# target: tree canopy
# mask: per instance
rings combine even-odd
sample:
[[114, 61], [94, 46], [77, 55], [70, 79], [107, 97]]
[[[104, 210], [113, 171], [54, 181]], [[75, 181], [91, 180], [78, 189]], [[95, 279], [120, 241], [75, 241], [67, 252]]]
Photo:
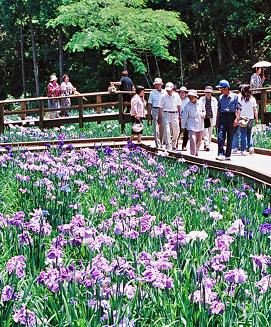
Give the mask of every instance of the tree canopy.
[[51, 20], [50, 24], [54, 26], [77, 27], [76, 32], [73, 33], [68, 43], [68, 47], [73, 51], [83, 51], [87, 48], [98, 49], [102, 50], [102, 54], [104, 59], [108, 64], [122, 66], [124, 62], [131, 62], [137, 72], [146, 72], [146, 66], [141, 57], [146, 53], [172, 62], [176, 62], [177, 58], [169, 53], [168, 48], [171, 41], [176, 39], [177, 35], [182, 35], [186, 36], [190, 33], [187, 25], [181, 21], [178, 13], [162, 10], [155, 10], [146, 7], [146, 1], [142, 0], [107, 0], [103, 1], [95, 0], [81, 0], [79, 1], [69, 1], [59, 7], [59, 14], [57, 18]]
[[73, 82], [81, 91], [105, 90], [109, 81], [119, 79], [121, 70], [127, 67], [135, 83], [150, 85], [155, 76], [159, 76], [179, 84], [183, 83], [188, 87], [198, 88], [206, 84], [214, 84], [221, 78], [228, 78], [232, 83], [247, 82], [252, 72], [252, 65], [259, 60], [271, 60], [271, 11], [270, 0], [188, 0], [38, 0], [0, 0], [1, 10], [0, 23], [0, 72], [2, 79], [0, 87], [0, 97], [5, 98], [9, 93], [17, 97], [26, 92], [30, 95], [45, 94], [49, 75], [55, 71], [60, 77], [64, 72], [70, 74]]

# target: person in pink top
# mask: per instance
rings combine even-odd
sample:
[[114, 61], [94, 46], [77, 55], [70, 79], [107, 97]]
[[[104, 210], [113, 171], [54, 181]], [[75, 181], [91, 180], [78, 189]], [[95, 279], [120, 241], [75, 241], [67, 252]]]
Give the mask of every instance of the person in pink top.
[[144, 90], [145, 90], [143, 86], [137, 86], [135, 90], [135, 94], [131, 100], [131, 109], [130, 113], [133, 118], [133, 125], [130, 139], [131, 143], [134, 138], [134, 136], [137, 136], [138, 143], [141, 142], [141, 139], [143, 131], [143, 124], [142, 120], [145, 116], [145, 110], [146, 102], [144, 98]]

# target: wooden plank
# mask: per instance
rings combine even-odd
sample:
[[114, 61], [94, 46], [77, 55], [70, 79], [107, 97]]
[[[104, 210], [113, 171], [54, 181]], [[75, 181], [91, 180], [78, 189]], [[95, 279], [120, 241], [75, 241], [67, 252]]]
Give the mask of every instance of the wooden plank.
[[4, 115], [6, 116], [15, 115], [26, 115], [24, 116], [30, 115], [34, 113], [39, 113], [39, 109], [30, 109], [26, 111], [21, 110], [17, 111], [18, 110], [14, 111], [16, 110], [10, 111], [11, 110], [7, 111], [4, 111]]
[[44, 104], [43, 100], [39, 100], [39, 127], [42, 131], [44, 127]]
[[[101, 105], [102, 101], [102, 97], [101, 95], [97, 95], [96, 98], [96, 102], [98, 106], [97, 105], [97, 109], [96, 110], [97, 114], [101, 114], [102, 112], [102, 106], [99, 106], [100, 103]], [[101, 124], [101, 122], [98, 122], [96, 123]]]
[[83, 128], [83, 110], [84, 112], [83, 103], [83, 97], [80, 97], [78, 100], [79, 117], [79, 128]]
[[1, 135], [4, 131], [4, 125], [5, 127], [4, 120], [4, 104], [1, 104], [0, 102], [0, 133]]
[[[22, 101], [24, 102], [21, 102], [21, 111], [23, 112], [25, 112], [27, 108], [26, 103], [26, 101]], [[26, 114], [24, 113], [21, 115], [21, 119], [24, 120], [26, 119]]]
[[265, 123], [265, 117], [264, 113], [266, 112], [267, 106], [267, 94], [266, 90], [262, 90], [261, 93], [261, 122], [264, 123]]

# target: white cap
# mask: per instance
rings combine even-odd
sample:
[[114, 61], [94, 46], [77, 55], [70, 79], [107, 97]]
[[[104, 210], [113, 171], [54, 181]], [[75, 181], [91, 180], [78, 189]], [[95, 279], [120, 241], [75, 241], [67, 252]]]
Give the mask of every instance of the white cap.
[[198, 98], [198, 95], [196, 90], [192, 89], [191, 88], [188, 92], [188, 96], [193, 96], [197, 98]]
[[152, 83], [155, 84], [163, 84], [163, 82], [161, 78], [155, 78], [154, 82]]
[[167, 84], [166, 82], [165, 89], [167, 91], [172, 91], [174, 88], [174, 86], [172, 82], [168, 82]]
[[181, 88], [177, 91], [180, 92], [181, 91], [188, 92], [187, 88], [185, 86], [181, 86], [183, 87], [179, 87]]
[[213, 88], [210, 86], [206, 86], [204, 92], [207, 93], [213, 93]]

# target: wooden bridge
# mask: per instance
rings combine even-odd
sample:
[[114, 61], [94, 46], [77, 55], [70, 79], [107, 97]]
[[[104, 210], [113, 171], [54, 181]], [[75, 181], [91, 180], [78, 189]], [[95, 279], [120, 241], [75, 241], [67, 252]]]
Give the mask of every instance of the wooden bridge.
[[[56, 127], [67, 124], [78, 124], [81, 129], [85, 123], [90, 122], [98, 122], [112, 120], [118, 120], [123, 130], [126, 123], [131, 122], [131, 117], [129, 113], [125, 113], [125, 107], [129, 107], [130, 103], [123, 102], [123, 94], [131, 92], [118, 91], [114, 93], [104, 92], [85, 93], [83, 94], [48, 98], [46, 97], [18, 99], [6, 100], [0, 101], [0, 133], [3, 133], [5, 127], [11, 125], [38, 125], [40, 129]], [[74, 113], [68, 117], [61, 117], [52, 119], [48, 118], [48, 113], [59, 112], [61, 109], [50, 109], [47, 105], [49, 99], [61, 100], [66, 98], [71, 98], [72, 106], [68, 108], [64, 108], [66, 112]], [[267, 112], [267, 107], [271, 102], [271, 87], [266, 88], [260, 88], [261, 94], [260, 108], [261, 108], [259, 116], [261, 119], [262, 123], [271, 123], [271, 112]], [[13, 120], [8, 118], [14, 115], [19, 116], [21, 119]], [[204, 90], [198, 90], [198, 95], [203, 95]], [[146, 90], [147, 97], [151, 90]], [[91, 114], [87, 111], [91, 110], [95, 112]], [[27, 119], [28, 116], [32, 116], [31, 120]], [[215, 95], [220, 91], [214, 91]], [[86, 102], [83, 101], [86, 97]]]

